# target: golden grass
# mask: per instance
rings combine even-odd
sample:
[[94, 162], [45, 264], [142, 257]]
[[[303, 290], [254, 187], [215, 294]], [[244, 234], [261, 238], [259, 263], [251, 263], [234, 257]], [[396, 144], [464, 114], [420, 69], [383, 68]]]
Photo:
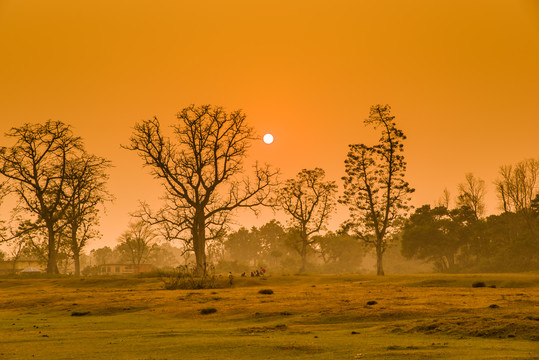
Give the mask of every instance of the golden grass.
[[[356, 275], [328, 276], [274, 276], [266, 278], [236, 278], [232, 288], [201, 290], [164, 290], [160, 280], [130, 277], [118, 278], [0, 279], [0, 359], [24, 359], [34, 355], [40, 358], [103, 358], [107, 346], [112, 358], [139, 359], [164, 359], [189, 358], [268, 358], [370, 358], [374, 359], [399, 358], [419, 359], [434, 358], [476, 359], [485, 358], [538, 358], [533, 350], [539, 348], [539, 274], [521, 275], [422, 275], [377, 277]], [[481, 281], [497, 287], [472, 288], [471, 283]], [[274, 294], [259, 294], [260, 289], [272, 289]], [[215, 313], [203, 314], [201, 309], [216, 309]], [[70, 316], [76, 311], [85, 316]], [[367, 301], [376, 301], [376, 305], [367, 305]]]

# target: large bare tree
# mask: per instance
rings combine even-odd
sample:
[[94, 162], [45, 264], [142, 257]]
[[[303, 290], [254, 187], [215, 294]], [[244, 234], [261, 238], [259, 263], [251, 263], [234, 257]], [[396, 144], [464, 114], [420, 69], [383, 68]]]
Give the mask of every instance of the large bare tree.
[[25, 231], [44, 228], [47, 235], [47, 273], [58, 273], [57, 258], [59, 236], [65, 225], [63, 221], [69, 201], [64, 197], [66, 188], [66, 173], [68, 164], [71, 158], [76, 157], [83, 151], [81, 139], [74, 135], [70, 127], [62, 122], [49, 120], [43, 124], [28, 124], [12, 129], [6, 133], [6, 137], [16, 139], [13, 147], [0, 147], [0, 173], [9, 179], [11, 191], [17, 195], [19, 202], [16, 210], [31, 217], [30, 226], [25, 227]]
[[377, 145], [371, 146], [363, 144], [350, 145], [350, 150], [345, 161], [344, 194], [340, 201], [348, 206], [351, 213], [351, 223], [357, 234], [365, 243], [375, 249], [377, 258], [377, 275], [384, 275], [383, 266], [383, 254], [387, 248], [389, 235], [395, 230], [397, 220], [402, 213], [408, 209], [409, 194], [414, 191], [405, 180], [406, 163], [402, 154], [404, 148], [403, 141], [406, 137], [402, 131], [396, 127], [395, 117], [390, 114], [390, 105], [376, 105], [371, 107], [369, 117], [364, 121], [365, 125], [370, 125], [382, 132]]
[[288, 179], [280, 190], [279, 195], [279, 202], [284, 211], [291, 217], [291, 226], [297, 230], [299, 237], [299, 241], [294, 244], [296, 251], [300, 254], [302, 261], [300, 272], [305, 272], [307, 256], [307, 251], [314, 242], [311, 238], [312, 235], [317, 233], [323, 229], [336, 205], [335, 195], [337, 191], [337, 187], [334, 181], [324, 181], [325, 173], [323, 169], [317, 168], [310, 170], [305, 169], [298, 173], [295, 179]]
[[142, 206], [142, 218], [151, 223], [160, 225], [164, 235], [168, 240], [179, 239], [183, 241], [194, 251], [198, 268], [202, 270], [206, 263], [206, 245], [209, 240], [221, 237], [233, 211], [240, 208], [249, 208], [256, 211], [257, 206], [269, 204], [270, 196], [275, 185], [277, 173], [268, 166], [261, 167], [255, 165], [253, 178], [245, 177], [243, 164], [250, 142], [255, 139], [254, 130], [246, 123], [246, 116], [241, 110], [227, 112], [221, 107], [206, 105], [199, 106], [191, 105], [181, 110], [177, 115], [177, 123], [172, 126], [174, 141], [162, 134], [161, 126], [157, 118], [137, 123], [127, 149], [136, 151], [154, 176], [161, 181], [165, 189], [165, 206], [157, 212], [151, 212], [147, 205]]

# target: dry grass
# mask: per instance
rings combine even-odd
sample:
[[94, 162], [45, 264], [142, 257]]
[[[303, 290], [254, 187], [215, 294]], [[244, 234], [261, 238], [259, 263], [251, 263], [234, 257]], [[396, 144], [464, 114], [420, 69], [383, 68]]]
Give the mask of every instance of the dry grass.
[[[179, 345], [185, 358], [205, 358], [210, 355], [229, 354], [231, 358], [262, 358], [295, 358], [433, 358], [488, 358], [532, 358], [528, 349], [537, 349], [539, 329], [539, 275], [431, 275], [374, 277], [370, 276], [277, 276], [266, 279], [238, 278], [232, 288], [207, 290], [164, 290], [159, 279], [120, 278], [0, 279], [0, 358], [25, 358], [33, 351], [41, 358], [71, 358], [40, 352], [46, 342], [58, 338], [64, 341], [53, 343], [61, 354], [83, 354], [85, 358], [102, 358], [98, 352], [80, 342], [107, 343], [107, 335], [116, 342], [116, 358], [149, 359], [156, 355], [154, 346], [159, 346], [163, 358], [176, 358]], [[151, 340], [135, 353], [131, 346], [141, 346], [137, 336]], [[496, 287], [472, 288], [477, 280]], [[69, 340], [75, 330], [81, 341], [73, 343]], [[269, 287], [275, 292], [271, 295], [258, 294]], [[80, 317], [72, 317], [72, 313], [88, 313]], [[195, 346], [203, 338], [206, 345]], [[213, 350], [208, 341], [216, 343]], [[217, 312], [204, 313], [211, 308]]]

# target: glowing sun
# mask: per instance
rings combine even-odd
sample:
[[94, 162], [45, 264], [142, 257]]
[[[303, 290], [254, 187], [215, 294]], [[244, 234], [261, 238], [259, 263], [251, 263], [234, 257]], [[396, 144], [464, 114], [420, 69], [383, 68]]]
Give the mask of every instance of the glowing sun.
[[274, 140], [273, 136], [270, 134], [265, 134], [263, 137], [263, 141], [267, 144], [271, 144]]

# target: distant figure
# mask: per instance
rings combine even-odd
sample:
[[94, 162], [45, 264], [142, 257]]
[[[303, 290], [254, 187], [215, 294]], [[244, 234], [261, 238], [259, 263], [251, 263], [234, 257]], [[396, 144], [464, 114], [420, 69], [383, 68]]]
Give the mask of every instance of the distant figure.
[[261, 267], [260, 270], [262, 276], [264, 276], [264, 275], [266, 271], [264, 267]]
[[255, 276], [257, 277], [261, 276], [260, 275], [259, 271], [257, 270], [256, 269]]
[[243, 272], [241, 275], [241, 277], [246, 277], [246, 272]]
[[252, 277], [254, 277], [254, 273], [252, 271], [250, 275]]
[[233, 276], [231, 272], [230, 271], [228, 275], [229, 281], [229, 285], [231, 286], [233, 282]]

